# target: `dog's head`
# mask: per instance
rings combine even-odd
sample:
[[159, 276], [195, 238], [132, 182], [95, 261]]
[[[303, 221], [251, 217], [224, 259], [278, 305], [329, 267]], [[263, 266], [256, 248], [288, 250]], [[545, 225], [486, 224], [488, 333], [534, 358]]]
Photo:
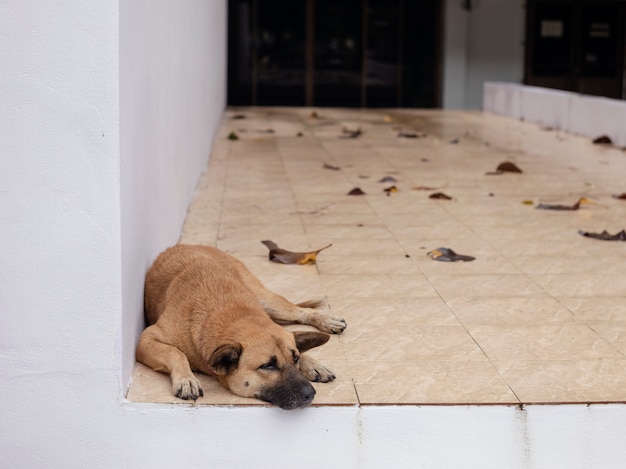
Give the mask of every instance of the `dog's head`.
[[290, 332], [278, 326], [270, 331], [239, 337], [237, 341], [221, 345], [212, 354], [209, 360], [209, 365], [221, 384], [235, 394], [244, 397], [252, 397], [266, 401], [285, 409], [293, 409], [310, 405], [315, 395], [315, 390], [306, 377], [300, 373], [298, 365], [300, 354], [310, 349], [326, 343], [329, 339], [329, 334], [313, 331], [304, 331]]

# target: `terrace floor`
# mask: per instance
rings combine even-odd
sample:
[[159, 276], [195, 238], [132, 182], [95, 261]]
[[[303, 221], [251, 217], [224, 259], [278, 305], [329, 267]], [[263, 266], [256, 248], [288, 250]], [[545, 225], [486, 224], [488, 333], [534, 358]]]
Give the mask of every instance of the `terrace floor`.
[[[626, 227], [626, 201], [611, 197], [626, 192], [626, 153], [621, 149], [593, 144], [588, 139], [559, 133], [530, 124], [478, 112], [316, 109], [296, 108], [240, 108], [226, 110], [209, 164], [190, 208], [180, 242], [213, 245], [240, 258], [269, 288], [295, 302], [325, 297], [331, 314], [345, 318], [349, 328], [312, 353], [336, 371], [336, 382], [314, 385], [318, 393], [313, 405], [422, 405], [626, 402], [626, 243], [581, 237], [579, 230], [616, 233]], [[130, 401], [184, 403], [171, 394], [169, 378], [137, 364], [128, 397]], [[317, 265], [284, 265], [271, 262], [262, 240], [270, 240], [291, 251], [314, 250], [333, 243], [319, 254]], [[207, 376], [200, 376], [205, 393], [196, 405], [265, 405], [260, 401], [235, 397]], [[438, 262], [426, 254], [442, 246], [476, 258], [471, 262]], [[593, 201], [574, 211], [538, 210], [537, 203], [573, 205], [581, 196]], [[513, 162], [524, 172], [487, 175], [505, 161]], [[445, 192], [452, 200], [430, 199], [434, 192]], [[362, 131], [358, 138], [346, 138], [345, 129]], [[419, 138], [398, 137], [399, 132], [416, 133]], [[357, 186], [365, 195], [346, 195]], [[378, 182], [387, 175], [396, 179], [395, 183]], [[392, 183], [399, 191], [384, 192]], [[226, 138], [235, 131], [238, 141]]]

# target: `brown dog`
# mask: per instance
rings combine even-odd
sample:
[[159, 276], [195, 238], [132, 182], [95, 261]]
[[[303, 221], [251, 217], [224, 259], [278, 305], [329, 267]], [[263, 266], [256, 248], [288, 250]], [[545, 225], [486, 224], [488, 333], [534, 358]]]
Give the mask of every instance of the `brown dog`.
[[178, 245], [168, 249], [159, 255], [147, 273], [145, 288], [145, 311], [149, 325], [141, 335], [137, 348], [137, 360], [157, 371], [166, 372], [171, 376], [174, 394], [183, 399], [196, 399], [204, 394], [192, 370], [197, 370], [216, 377], [223, 386], [239, 396], [257, 398], [290, 409], [311, 405], [315, 392], [309, 381], [329, 382], [335, 379], [333, 372], [309, 356], [300, 353], [327, 342], [330, 335], [315, 331], [290, 332], [277, 324], [297, 323], [311, 325], [326, 333], [341, 333], [346, 327], [345, 320], [330, 317], [312, 309], [319, 304], [312, 302], [294, 305], [282, 297], [264, 288], [258, 279], [240, 262], [230, 255], [209, 246]]

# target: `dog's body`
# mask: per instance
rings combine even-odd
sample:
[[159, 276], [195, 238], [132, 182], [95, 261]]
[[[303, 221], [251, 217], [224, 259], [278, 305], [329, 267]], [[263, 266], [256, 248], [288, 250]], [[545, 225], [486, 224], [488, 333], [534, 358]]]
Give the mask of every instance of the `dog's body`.
[[[141, 335], [137, 348], [137, 360], [157, 371], [167, 372], [171, 376], [174, 395], [184, 399], [196, 399], [204, 393], [192, 370], [197, 370], [216, 377], [223, 386], [240, 396], [258, 398], [289, 409], [310, 405], [316, 392], [308, 381], [332, 381], [335, 377], [333, 372], [302, 352], [325, 343], [329, 337], [326, 333], [342, 333], [346, 326], [345, 320], [330, 317], [311, 308], [313, 303], [294, 305], [282, 297], [264, 288], [260, 281], [240, 262], [226, 253], [207, 246], [176, 245], [161, 253], [147, 272], [145, 290], [145, 311], [149, 325]], [[297, 323], [312, 325], [324, 332], [308, 331], [290, 332], [277, 324]]]

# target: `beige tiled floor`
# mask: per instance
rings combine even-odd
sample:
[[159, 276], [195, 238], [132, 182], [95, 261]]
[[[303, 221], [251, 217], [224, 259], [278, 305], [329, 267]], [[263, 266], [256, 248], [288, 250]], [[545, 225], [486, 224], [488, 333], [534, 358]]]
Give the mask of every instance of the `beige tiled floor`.
[[[207, 170], [188, 215], [181, 242], [214, 245], [239, 257], [268, 287], [296, 302], [325, 296], [333, 313], [347, 319], [348, 330], [313, 352], [337, 371], [336, 382], [317, 385], [316, 405], [427, 404], [502, 404], [591, 402], [626, 402], [626, 243], [598, 241], [580, 236], [578, 230], [617, 232], [626, 227], [626, 202], [610, 197], [626, 191], [626, 153], [620, 149], [593, 146], [587, 139], [560, 134], [529, 124], [479, 113], [430, 111], [318, 110], [319, 119], [310, 119], [310, 109], [256, 108], [227, 111]], [[169, 378], [138, 365], [128, 399], [155, 402], [180, 402], [170, 395]], [[262, 239], [270, 239], [287, 249], [298, 251], [334, 244], [320, 254], [317, 265], [298, 266], [270, 263]], [[206, 395], [197, 404], [263, 404], [258, 401], [234, 397], [208, 377], [201, 376]], [[539, 211], [522, 201], [572, 204], [583, 195], [597, 202], [574, 212]], [[471, 263], [444, 263], [431, 260], [425, 253], [440, 246], [477, 257]], [[516, 162], [524, 174], [484, 175], [505, 160]], [[447, 202], [427, 198], [432, 191], [415, 190], [416, 185], [436, 188], [455, 198]], [[386, 195], [379, 180], [387, 174], [396, 178], [399, 192]], [[418, 139], [397, 138], [398, 130], [426, 132], [426, 137]], [[342, 128], [363, 130], [359, 139], [343, 139]], [[367, 193], [363, 196], [345, 195], [357, 185]], [[232, 130], [241, 137], [237, 142], [225, 139]], [[324, 163], [339, 166], [339, 170], [324, 169]], [[245, 120], [232, 119], [235, 113], [245, 114]]]

